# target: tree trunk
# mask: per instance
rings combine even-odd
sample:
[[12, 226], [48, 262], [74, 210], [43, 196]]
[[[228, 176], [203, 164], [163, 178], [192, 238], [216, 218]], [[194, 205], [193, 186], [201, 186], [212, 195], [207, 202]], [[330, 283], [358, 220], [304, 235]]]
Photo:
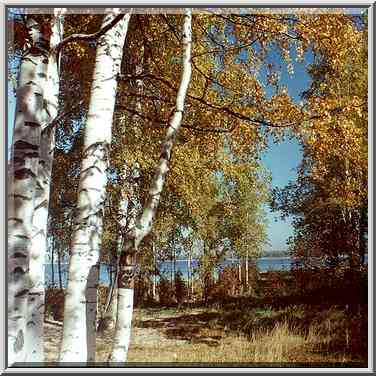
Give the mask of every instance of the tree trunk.
[[190, 294], [191, 282], [191, 253], [189, 252], [187, 260], [187, 297], [188, 301], [190, 301], [190, 297], [191, 293]]
[[51, 252], [51, 280], [52, 286], [54, 289], [55, 284], [54, 269], [54, 253], [55, 245], [55, 241], [53, 241], [53, 246]]
[[[26, 27], [32, 44], [24, 53], [21, 59], [18, 83], [15, 122], [10, 166], [8, 206], [9, 207], [8, 228], [8, 356], [9, 366], [15, 362], [22, 362], [26, 360], [26, 347], [30, 342], [26, 341], [28, 313], [28, 299], [31, 286], [31, 299], [36, 298], [33, 302], [37, 303], [37, 300], [43, 300], [43, 292], [41, 295], [40, 280], [29, 280], [29, 263], [33, 248], [33, 237], [36, 233], [33, 229], [33, 215], [37, 201], [35, 196], [38, 184], [41, 133], [42, 127], [51, 121], [51, 107], [49, 103], [47, 80], [53, 69], [49, 73], [50, 51], [50, 43], [42, 32], [42, 25], [30, 16], [26, 18]], [[32, 263], [32, 279], [36, 275], [35, 264], [40, 268], [40, 257], [37, 263]], [[38, 329], [40, 331], [40, 316], [43, 312], [43, 306], [37, 313]]]
[[[87, 328], [92, 328], [92, 323], [87, 323], [86, 312], [86, 286], [88, 277], [91, 270], [99, 261], [99, 252], [101, 244], [103, 210], [106, 192], [107, 177], [106, 172], [109, 162], [109, 148], [111, 141], [111, 128], [115, 102], [117, 82], [116, 78], [120, 70], [122, 54], [130, 16], [129, 12], [111, 29], [98, 39], [96, 59], [84, 140], [83, 157], [81, 163], [81, 172], [78, 191], [77, 214], [75, 218], [71, 247], [68, 282], [65, 301], [63, 335], [60, 356], [60, 362], [86, 362], [88, 358]], [[116, 16], [115, 10], [111, 10], [109, 14], [104, 17], [103, 25], [112, 22]]]
[[97, 318], [97, 289], [99, 281], [99, 270], [100, 266], [99, 262], [92, 266], [89, 273], [87, 281], [86, 296], [86, 308], [87, 330], [87, 346], [88, 350], [87, 359], [88, 362], [95, 362], [96, 340]]
[[368, 227], [367, 222], [367, 204], [363, 204], [361, 207], [360, 211], [359, 228], [359, 256], [361, 265], [364, 265], [365, 261], [365, 255], [367, 251], [367, 244], [366, 239]]
[[63, 17], [64, 9], [55, 9], [54, 16], [51, 21], [51, 31], [47, 72], [47, 80], [43, 96], [45, 107], [49, 117], [41, 133], [41, 140], [40, 157], [38, 169], [37, 185], [35, 207], [33, 217], [34, 235], [32, 241], [32, 250], [29, 267], [30, 285], [30, 290], [28, 298], [28, 308], [27, 331], [26, 340], [25, 344], [27, 353], [26, 358], [27, 362], [44, 362], [44, 329], [43, 325], [44, 319], [45, 285], [45, 271], [44, 269], [48, 246], [47, 242], [48, 210], [53, 159], [55, 144], [55, 128], [53, 124], [58, 112], [59, 100], [59, 76], [58, 57], [55, 48], [61, 41], [63, 36]]
[[176, 102], [176, 108], [174, 113], [170, 120], [168, 129], [164, 140], [162, 144], [162, 151], [160, 157], [152, 182], [152, 186], [149, 192], [147, 204], [132, 230], [127, 233], [122, 254], [119, 261], [118, 298], [118, 314], [112, 351], [109, 357], [109, 363], [117, 362], [124, 363], [127, 359], [130, 337], [133, 308], [134, 282], [136, 258], [137, 249], [144, 238], [151, 230], [169, 167], [169, 163], [173, 146], [174, 146], [178, 132], [180, 128], [184, 109], [184, 102], [191, 76], [191, 11], [187, 9], [184, 17], [183, 36], [183, 65], [181, 80]]
[[191, 294], [193, 300], [194, 297], [194, 281], [193, 276], [192, 259], [192, 255], [193, 254], [189, 253], [189, 260], [190, 270], [191, 286]]
[[[128, 199], [124, 191], [125, 190], [121, 190], [121, 196], [119, 201], [118, 218], [118, 234], [117, 243], [115, 249], [111, 254], [111, 269], [114, 270], [114, 276], [111, 280], [109, 291], [107, 298], [103, 320], [100, 330], [109, 328], [114, 326], [116, 322], [117, 310], [117, 289], [118, 267], [118, 257], [120, 254], [123, 241], [123, 235], [126, 231], [127, 223]], [[121, 175], [122, 179], [120, 184], [125, 185], [126, 178], [126, 174], [124, 171]]]
[[173, 296], [174, 286], [174, 274], [173, 259], [173, 250], [171, 250], [170, 259], [170, 285], [171, 293]]
[[45, 263], [47, 252], [47, 233], [48, 209], [54, 145], [54, 130], [49, 128], [42, 133], [41, 144], [41, 158], [39, 166], [38, 187], [37, 186], [36, 206], [33, 217], [34, 231], [34, 235], [32, 241], [32, 249], [29, 267], [30, 285], [30, 289], [28, 299], [28, 311], [26, 343], [25, 344], [27, 352], [26, 362], [44, 362], [44, 330], [43, 326], [44, 318], [45, 284]]
[[173, 287], [172, 285], [173, 289], [172, 290], [174, 294], [176, 302], [177, 300], [176, 283], [176, 253], [175, 246], [175, 242], [174, 240], [173, 247]]
[[62, 275], [61, 264], [61, 249], [59, 249], [58, 252], [57, 256], [58, 258], [58, 277], [59, 285], [59, 289], [63, 289]]
[[246, 292], [250, 291], [249, 290], [249, 264], [248, 249], [246, 252], [245, 269], [245, 280]]
[[242, 279], [242, 260], [240, 257], [239, 259], [238, 272], [240, 287], [242, 287], [242, 282], [243, 284]]
[[157, 258], [154, 240], [152, 243], [152, 249], [154, 265], [153, 282], [152, 293], [153, 297], [153, 301], [157, 301], [157, 262]]

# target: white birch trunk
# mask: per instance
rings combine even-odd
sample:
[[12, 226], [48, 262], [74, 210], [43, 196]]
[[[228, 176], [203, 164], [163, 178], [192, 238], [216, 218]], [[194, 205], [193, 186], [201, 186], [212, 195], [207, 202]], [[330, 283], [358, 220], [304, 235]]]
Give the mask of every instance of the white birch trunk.
[[25, 341], [26, 351], [26, 362], [44, 362], [44, 332], [43, 328], [44, 316], [45, 284], [45, 277], [44, 267], [47, 250], [47, 232], [48, 210], [50, 187], [55, 141], [55, 128], [50, 126], [57, 115], [58, 109], [59, 83], [59, 75], [57, 57], [54, 48], [59, 44], [62, 39], [63, 29], [62, 10], [57, 8], [51, 22], [50, 54], [48, 59], [47, 80], [43, 98], [46, 104], [46, 109], [49, 115], [48, 123], [42, 131], [41, 137], [40, 156], [38, 171], [35, 207], [33, 218], [34, 235], [32, 239], [32, 247], [29, 267], [30, 285], [30, 289], [28, 299], [28, 309], [27, 328]]
[[177, 95], [175, 112], [170, 120], [168, 129], [162, 145], [162, 152], [153, 179], [148, 201], [140, 217], [137, 218], [136, 226], [128, 233], [124, 243], [123, 253], [120, 258], [119, 263], [118, 296], [118, 313], [114, 340], [112, 349], [109, 359], [109, 363], [125, 363], [127, 360], [131, 329], [131, 324], [133, 312], [133, 299], [134, 279], [136, 256], [138, 245], [151, 230], [156, 212], [158, 206], [168, 170], [172, 149], [175, 143], [178, 132], [180, 128], [184, 109], [184, 104], [191, 76], [191, 11], [187, 9], [184, 16], [183, 33], [183, 48], [182, 71], [181, 81]]
[[[130, 342], [131, 332], [131, 327], [133, 312], [134, 289], [132, 285], [131, 288], [118, 288], [117, 309], [117, 317], [115, 331], [115, 336], [112, 350], [109, 361], [112, 363], [114, 362], [118, 362], [122, 363], [127, 361], [128, 350]], [[119, 334], [121, 334], [121, 338], [119, 338]]]
[[87, 331], [87, 346], [88, 350], [87, 359], [88, 362], [95, 362], [96, 340], [97, 318], [97, 309], [98, 305], [97, 294], [97, 289], [99, 282], [99, 266], [100, 268], [99, 262], [92, 266], [89, 272], [87, 281], [86, 294], [86, 309]]
[[[117, 76], [120, 70], [121, 59], [130, 16], [129, 12], [111, 29], [98, 40], [95, 66], [87, 121], [85, 130], [83, 155], [78, 192], [77, 213], [75, 220], [72, 239], [67, 290], [65, 301], [63, 335], [60, 356], [60, 362], [87, 362], [88, 358], [87, 337], [87, 330], [92, 327], [92, 323], [87, 323], [86, 312], [86, 293], [87, 281], [91, 268], [99, 262], [99, 251], [101, 244], [103, 207], [105, 199], [107, 179], [106, 172], [109, 162], [109, 148], [111, 141], [111, 128], [115, 102], [117, 83]], [[104, 19], [104, 24], [111, 22], [116, 16], [116, 12], [112, 10]], [[95, 352], [91, 348], [90, 353]]]
[[26, 25], [31, 41], [31, 46], [25, 51], [21, 60], [18, 82], [16, 110], [8, 191], [9, 191], [8, 200], [9, 209], [8, 214], [8, 365], [26, 360], [25, 342], [26, 338], [27, 310], [28, 295], [30, 287], [29, 270], [29, 264], [32, 247], [32, 238], [33, 234], [32, 219], [35, 206], [35, 193], [37, 185], [38, 168], [40, 155], [40, 139], [42, 127], [49, 119], [44, 100], [44, 94], [46, 90], [49, 42], [42, 36], [41, 25], [31, 17], [27, 18]]

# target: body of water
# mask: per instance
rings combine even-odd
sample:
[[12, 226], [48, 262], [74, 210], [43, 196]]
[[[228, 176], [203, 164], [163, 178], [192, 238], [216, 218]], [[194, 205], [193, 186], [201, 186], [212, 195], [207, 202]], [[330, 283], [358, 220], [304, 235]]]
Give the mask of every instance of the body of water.
[[[259, 272], [274, 271], [287, 271], [291, 269], [293, 261], [290, 257], [266, 257], [257, 259], [256, 265]], [[173, 267], [173, 261], [164, 261], [159, 263], [159, 269], [162, 276], [163, 274], [166, 278], [170, 278]], [[100, 284], [110, 285], [109, 284], [110, 279], [108, 265], [102, 264], [100, 268]], [[188, 271], [188, 265], [187, 260], [176, 260], [175, 264], [176, 272], [180, 271], [185, 279], [187, 279]], [[45, 270], [46, 286], [52, 286], [52, 264], [45, 264]], [[66, 286], [68, 271], [68, 264], [61, 264], [62, 276], [62, 282], [64, 288]], [[238, 263], [237, 261], [226, 260], [220, 267], [221, 268], [232, 265], [237, 267]], [[58, 267], [56, 263], [54, 266], [54, 276], [55, 286], [59, 285], [58, 276]], [[192, 267], [193, 273], [197, 273], [198, 267], [198, 260], [192, 260]], [[367, 254], [364, 261], [368, 262]]]
[[[290, 270], [292, 262], [290, 258], [287, 257], [283, 258], [261, 258], [257, 260], [256, 264], [259, 271], [264, 272], [270, 270]], [[161, 274], [168, 278], [169, 278], [173, 269], [173, 262], [169, 261], [164, 261], [159, 263], [159, 267]], [[187, 278], [188, 272], [188, 264], [186, 260], [177, 260], [175, 264], [176, 272], [180, 271], [185, 279]], [[100, 283], [108, 285], [110, 280], [108, 265], [102, 264], [100, 268]], [[48, 286], [52, 285], [52, 264], [45, 264], [45, 273], [46, 283]], [[68, 271], [68, 264], [62, 264], [61, 266], [63, 287], [66, 287]], [[55, 285], [59, 285], [58, 274], [58, 268], [57, 264], [54, 264], [54, 277]], [[223, 267], [231, 265], [238, 266], [237, 260], [233, 261], [227, 260], [220, 266]], [[198, 270], [198, 260], [192, 260], [192, 269], [194, 273]]]

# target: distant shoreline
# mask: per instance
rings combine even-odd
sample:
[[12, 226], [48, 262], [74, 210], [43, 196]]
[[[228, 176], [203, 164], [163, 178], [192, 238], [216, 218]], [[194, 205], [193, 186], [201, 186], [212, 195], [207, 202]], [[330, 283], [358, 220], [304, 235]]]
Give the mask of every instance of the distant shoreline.
[[[290, 256], [263, 256], [265, 257], [261, 257], [257, 258], [256, 261], [273, 260], [292, 260], [294, 259]], [[239, 260], [237, 259], [226, 259], [225, 261], [237, 263]], [[174, 261], [177, 262], [188, 262], [188, 259], [178, 259]], [[165, 263], [174, 262], [173, 260], [166, 260], [162, 261], [158, 261], [161, 263]], [[69, 263], [61, 263], [62, 267], [64, 265], [69, 265]], [[52, 263], [45, 263], [45, 265], [52, 265]], [[197, 259], [192, 259], [191, 262], [197, 261]], [[253, 260], [250, 256], [249, 261], [255, 260], [254, 258]], [[368, 253], [364, 256], [368, 258]], [[53, 265], [58, 265], [58, 263], [54, 263]], [[108, 265], [106, 264], [102, 263], [104, 264], [102, 265]]]
[[[291, 256], [280, 256], [282, 257], [276, 256], [266, 256], [258, 258], [257, 257], [256, 261], [261, 260], [282, 260], [291, 259]], [[176, 259], [175, 262], [184, 262], [188, 262], [188, 259]], [[225, 261], [233, 262], [237, 262], [240, 260], [236, 259], [227, 259]], [[161, 261], [158, 261], [163, 263], [168, 262], [174, 262], [173, 260], [165, 260]], [[62, 267], [64, 265], [69, 265], [69, 263], [61, 263]], [[249, 260], [250, 261], [255, 260], [255, 259], [250, 257]], [[45, 265], [52, 265], [52, 263], [45, 263]], [[192, 258], [192, 262], [198, 260]], [[58, 263], [53, 263], [53, 265], [58, 265]], [[108, 264], [102, 263], [106, 265]]]

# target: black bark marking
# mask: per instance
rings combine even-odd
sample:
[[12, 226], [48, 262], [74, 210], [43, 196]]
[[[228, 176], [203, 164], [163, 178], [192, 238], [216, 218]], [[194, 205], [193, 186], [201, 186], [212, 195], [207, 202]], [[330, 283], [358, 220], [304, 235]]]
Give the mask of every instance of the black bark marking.
[[27, 179], [31, 177], [35, 177], [35, 175], [30, 169], [26, 168], [22, 168], [22, 169], [14, 171], [14, 175], [15, 179], [22, 180]]
[[29, 152], [25, 152], [17, 150], [15, 153], [14, 161], [15, 163], [17, 162], [21, 164], [22, 163], [24, 163], [24, 160], [28, 158], [37, 158], [39, 157], [39, 153], [35, 151]]
[[13, 273], [16, 279], [17, 278], [22, 277], [25, 273], [25, 271], [20, 267], [16, 267], [13, 272]]
[[24, 235], [15, 235], [15, 237], [22, 239], [28, 240], [30, 238], [28, 236]]
[[14, 156], [13, 159], [14, 164], [23, 164], [25, 163], [25, 159], [17, 156]]
[[101, 173], [101, 174], [104, 173], [98, 166], [92, 165], [94, 166], [91, 166], [81, 171], [81, 174], [85, 174], [91, 170], [91, 169], [95, 169]]
[[27, 61], [31, 63], [36, 66], [38, 65], [32, 58], [28, 57], [24, 57], [23, 59], [22, 57], [22, 61]]
[[26, 257], [28, 256], [23, 253], [19, 252], [15, 252], [13, 257], [16, 258], [28, 258]]
[[168, 162], [169, 158], [169, 155], [167, 151], [163, 151], [161, 154], [160, 158], [163, 159], [167, 160]]
[[42, 78], [47, 78], [47, 75], [44, 73], [38, 73], [37, 75]]
[[[30, 127], [37, 128], [41, 126], [39, 123], [32, 122], [28, 122], [26, 121], [25, 120], [24, 125]], [[41, 97], [41, 94], [37, 93], [35, 93], [35, 95], [40, 95]]]
[[[25, 316], [19, 315], [15, 316], [14, 315], [11, 319], [12, 321], [16, 321], [24, 317]], [[17, 310], [16, 308], [15, 311]]]
[[[16, 222], [22, 224], [23, 224], [23, 220], [18, 218], [12, 217], [11, 217], [7, 220]], [[21, 196], [24, 197], [26, 196]], [[26, 199], [28, 199], [27, 197]]]
[[34, 296], [42, 295], [42, 292], [29, 292], [29, 295]]
[[22, 140], [19, 140], [14, 143], [14, 149], [26, 149], [37, 150], [40, 148], [36, 145], [34, 145], [29, 143]]
[[48, 201], [46, 200], [44, 200], [34, 208], [34, 211], [38, 210], [40, 208], [44, 207], [48, 207]]
[[16, 353], [20, 352], [23, 348], [24, 344], [24, 335], [22, 330], [19, 330], [17, 334], [15, 343], [14, 344], [14, 352]]
[[29, 290], [28, 289], [24, 289], [22, 290], [16, 294], [15, 295], [16, 298], [19, 298], [24, 296], [27, 295]]
[[37, 86], [36, 82], [32, 81], [29, 81], [24, 85]]

